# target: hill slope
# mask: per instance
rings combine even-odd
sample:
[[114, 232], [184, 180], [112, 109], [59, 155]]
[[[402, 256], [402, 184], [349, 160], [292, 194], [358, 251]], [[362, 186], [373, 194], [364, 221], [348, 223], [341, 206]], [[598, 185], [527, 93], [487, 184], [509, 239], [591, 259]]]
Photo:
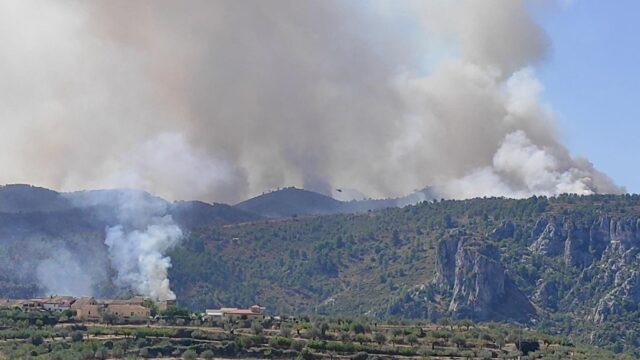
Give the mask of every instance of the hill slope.
[[296, 215], [309, 215], [328, 214], [341, 212], [342, 206], [342, 202], [321, 194], [291, 187], [280, 190], [267, 193], [239, 203], [233, 207], [269, 218], [290, 217]]
[[624, 348], [636, 349], [635, 340], [626, 336], [638, 331], [640, 283], [638, 276], [640, 270], [636, 255], [640, 253], [640, 196], [562, 196], [554, 199], [534, 198], [525, 200], [491, 199], [429, 203], [363, 214], [333, 215], [203, 228], [193, 233], [186, 243], [171, 253], [174, 264], [170, 274], [177, 282], [176, 291], [183, 305], [198, 308], [259, 302], [278, 312], [316, 312], [326, 314], [362, 314], [436, 319], [446, 317], [526, 323], [547, 331], [571, 334], [618, 351]]
[[325, 195], [306, 190], [290, 187], [257, 196], [237, 204], [233, 207], [268, 218], [282, 218], [303, 215], [321, 215], [345, 213], [355, 213], [379, 210], [388, 208], [399, 207], [418, 203], [422, 201], [432, 200], [436, 198], [436, 192], [429, 187], [400, 198], [340, 201]]
[[[640, 330], [640, 196], [619, 196], [561, 196], [557, 198], [505, 199], [479, 199], [463, 201], [444, 201], [356, 214], [342, 214], [263, 220], [236, 208], [198, 203], [178, 203], [170, 205], [173, 215], [184, 224], [186, 237], [181, 245], [171, 250], [170, 278], [180, 304], [196, 310], [218, 306], [244, 306], [259, 302], [276, 313], [306, 313], [390, 316], [409, 318], [469, 318], [477, 320], [518, 322], [544, 331], [571, 335], [618, 352], [625, 350], [639, 355], [636, 335]], [[54, 211], [0, 212], [0, 296], [30, 296], [41, 292], [42, 265], [55, 260], [64, 265], [56, 269], [77, 268], [88, 274], [97, 274], [100, 286], [93, 291], [96, 296], [110, 296], [120, 291], [107, 275], [109, 266], [103, 231], [112, 220], [113, 208], [101, 203], [85, 207], [62, 208]], [[22, 202], [22, 211], [55, 207], [34, 202]], [[320, 209], [330, 209], [335, 202], [322, 199]], [[61, 271], [53, 279], [69, 275]], [[50, 275], [45, 265], [44, 275]]]

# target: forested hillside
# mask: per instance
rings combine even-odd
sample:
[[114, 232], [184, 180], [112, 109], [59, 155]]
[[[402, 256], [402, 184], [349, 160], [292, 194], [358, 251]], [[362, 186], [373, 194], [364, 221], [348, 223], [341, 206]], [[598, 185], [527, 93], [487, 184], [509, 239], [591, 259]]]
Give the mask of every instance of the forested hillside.
[[636, 336], [640, 287], [637, 255], [640, 250], [640, 196], [597, 196], [583, 197], [568, 195], [549, 199], [536, 197], [524, 200], [484, 199], [430, 203], [361, 214], [336, 215], [264, 221], [194, 229], [185, 243], [171, 253], [174, 264], [171, 273], [180, 301], [189, 307], [198, 308], [222, 305], [242, 305], [259, 302], [281, 313], [314, 312], [325, 314], [357, 314], [436, 319], [445, 317], [518, 322], [550, 331], [571, 334], [618, 351], [638, 347]]
[[[278, 314], [318, 313], [437, 320], [443, 318], [514, 322], [552, 333], [571, 335], [617, 352], [637, 350], [640, 313], [640, 196], [582, 196], [566, 195], [555, 198], [536, 197], [520, 200], [494, 198], [473, 200], [425, 202], [412, 206], [360, 213], [298, 216], [270, 220], [228, 205], [193, 202], [168, 203], [147, 193], [142, 196], [163, 205], [182, 227], [184, 239], [168, 253], [172, 262], [168, 277], [181, 305], [197, 311], [216, 306], [246, 306], [258, 302]], [[117, 214], [109, 201], [127, 191], [60, 194], [48, 190], [21, 186], [0, 188], [0, 297], [26, 297], [48, 293], [47, 286], [59, 279], [68, 279], [61, 291], [79, 293], [90, 291], [97, 297], [124, 296], [130, 291], [114, 284], [105, 239], [105, 227], [117, 224]], [[86, 279], [95, 285], [90, 289], [79, 287]]]

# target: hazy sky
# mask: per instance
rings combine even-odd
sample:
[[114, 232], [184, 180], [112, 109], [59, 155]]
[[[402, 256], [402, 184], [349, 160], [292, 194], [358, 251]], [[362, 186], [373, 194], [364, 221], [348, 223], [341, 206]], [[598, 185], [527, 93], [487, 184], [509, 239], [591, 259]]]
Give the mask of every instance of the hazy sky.
[[640, 171], [637, 165], [637, 156], [640, 152], [640, 24], [640, 3], [636, 0], [603, 1], [599, 0], [575, 0], [564, 11], [546, 12], [536, 17], [551, 38], [551, 47], [547, 61], [538, 66], [538, 75], [545, 88], [544, 97], [559, 115], [558, 122], [561, 137], [572, 152], [586, 156], [600, 169], [611, 176], [618, 183], [626, 186], [629, 192], [640, 192]]

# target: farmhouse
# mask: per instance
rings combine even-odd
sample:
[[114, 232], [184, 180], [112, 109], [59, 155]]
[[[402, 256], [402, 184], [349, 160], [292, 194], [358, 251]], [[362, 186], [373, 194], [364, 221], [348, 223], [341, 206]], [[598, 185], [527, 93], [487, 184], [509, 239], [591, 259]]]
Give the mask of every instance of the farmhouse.
[[75, 308], [76, 314], [76, 319], [84, 321], [95, 321], [99, 320], [102, 313], [103, 307], [102, 305], [90, 304], [86, 304]]
[[73, 310], [77, 310], [87, 305], [96, 305], [98, 304], [94, 297], [81, 297], [76, 299], [71, 305], [71, 309]]
[[254, 305], [247, 309], [233, 308], [210, 309], [206, 309], [205, 316], [209, 319], [213, 321], [225, 320], [232, 321], [245, 320], [252, 321], [256, 320], [260, 321], [264, 320], [265, 316], [265, 308], [258, 305]]
[[122, 304], [112, 304], [104, 307], [104, 313], [114, 315], [127, 322], [130, 321], [140, 321], [147, 320], [150, 316], [150, 309], [140, 305]]
[[44, 298], [41, 300], [43, 309], [48, 311], [57, 312], [62, 312], [66, 310], [71, 310], [71, 306], [76, 300], [76, 298], [69, 296], [52, 296], [48, 298]]

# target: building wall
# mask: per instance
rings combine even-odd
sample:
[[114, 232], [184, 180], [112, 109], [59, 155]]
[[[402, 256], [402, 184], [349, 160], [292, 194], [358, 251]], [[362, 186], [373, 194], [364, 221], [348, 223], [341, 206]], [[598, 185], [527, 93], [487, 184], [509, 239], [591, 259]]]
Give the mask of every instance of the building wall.
[[260, 321], [264, 320], [264, 315], [262, 314], [252, 314], [248, 315], [242, 314], [228, 314], [224, 313], [223, 318], [228, 320], [235, 321], [243, 320], [256, 321]]
[[101, 314], [101, 310], [100, 306], [94, 305], [86, 305], [76, 309], [76, 318], [80, 320], [92, 320], [99, 319]]

